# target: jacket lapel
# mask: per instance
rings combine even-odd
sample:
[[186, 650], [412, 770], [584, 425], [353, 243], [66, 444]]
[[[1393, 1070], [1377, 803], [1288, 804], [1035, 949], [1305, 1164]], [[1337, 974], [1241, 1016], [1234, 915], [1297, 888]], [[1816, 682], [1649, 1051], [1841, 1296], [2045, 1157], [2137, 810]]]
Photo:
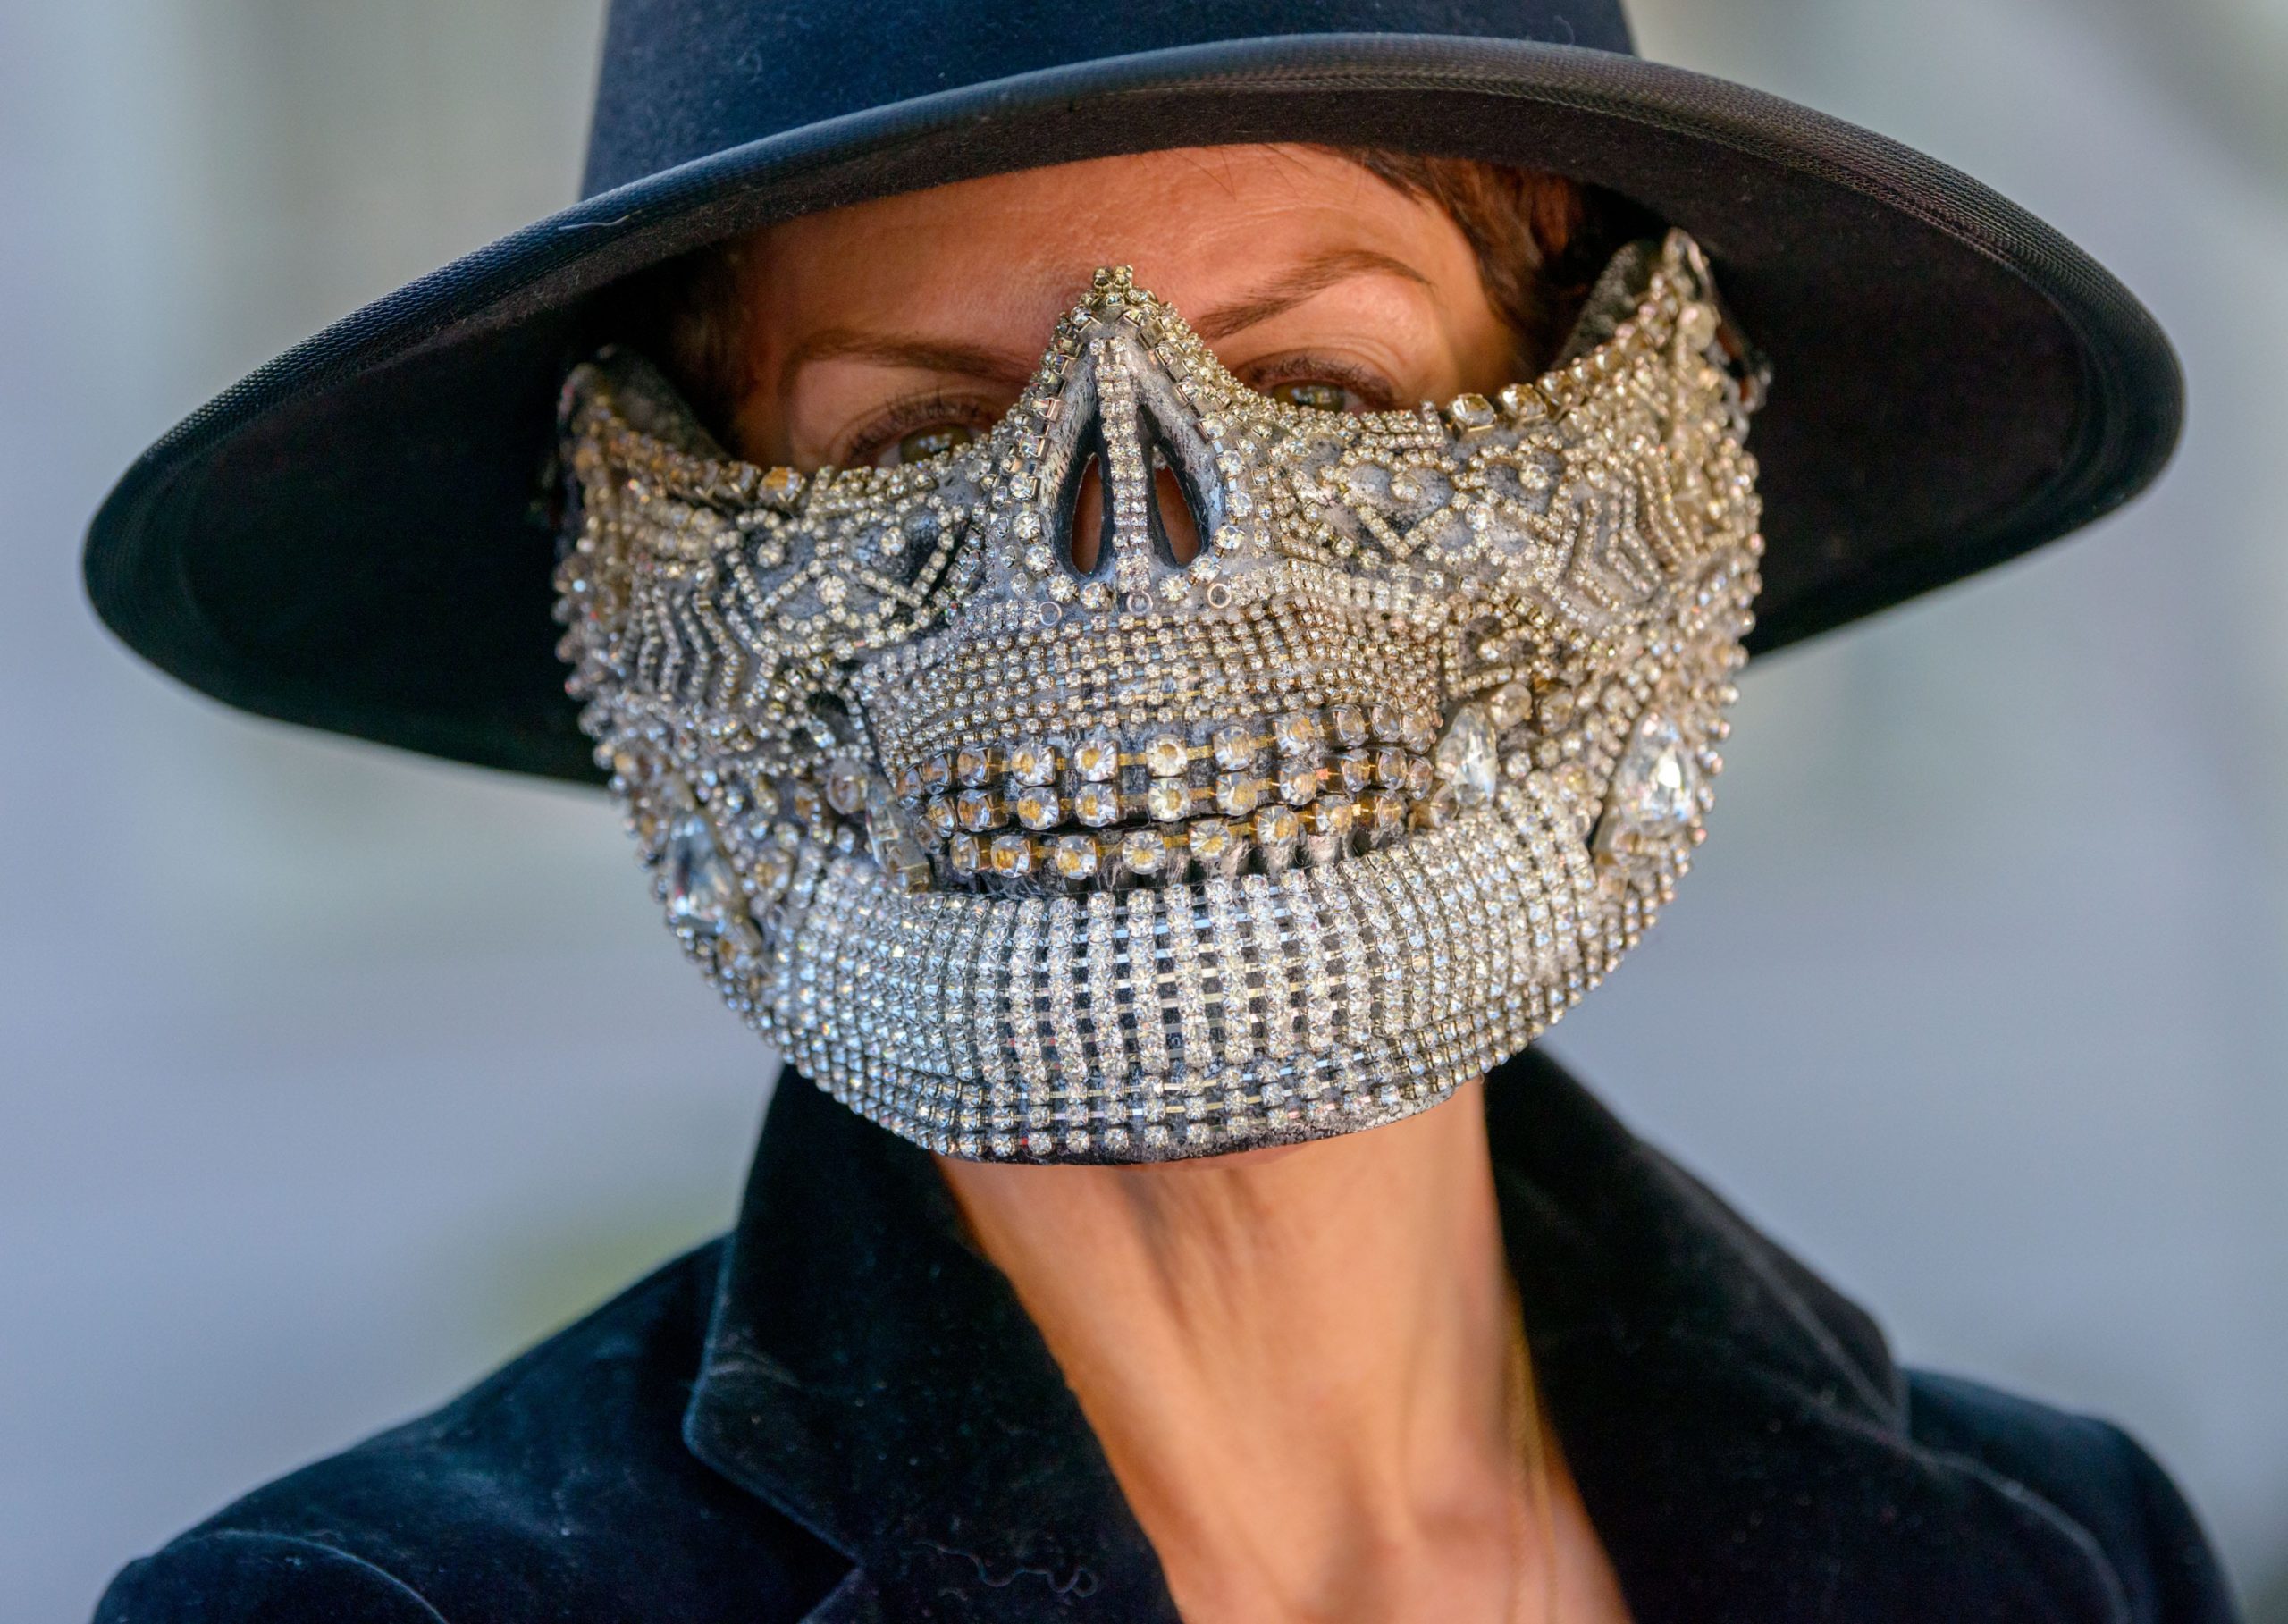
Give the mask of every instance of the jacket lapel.
[[[1902, 1380], [1873, 1323], [1671, 1164], [1633, 1137], [1552, 1063], [1530, 1051], [1495, 1074], [1485, 1090], [1506, 1238], [1539, 1374], [1566, 1454], [1638, 1624], [2007, 1619], [2017, 1624], [2111, 1624], [2129, 1617], [2117, 1584], [2085, 1532], [2034, 1495], [1965, 1459], [1921, 1449], [1909, 1437]], [[685, 1424], [694, 1453], [847, 1556], [854, 1571], [813, 1615], [814, 1624], [1081, 1619], [1176, 1624], [1159, 1566], [1056, 1365], [998, 1271], [964, 1241], [954, 1205], [928, 1155], [866, 1123], [790, 1072], [777, 1089]]]
[[723, 1280], [684, 1432], [694, 1453], [850, 1558], [857, 1569], [815, 1616], [820, 1621], [1084, 1620], [1176, 1623], [1158, 1564], [1054, 1361], [997, 1269], [964, 1241], [955, 1208], [928, 1154], [866, 1123], [790, 1072], [777, 1087], [742, 1216], [725, 1258]]
[[2085, 1531], [2023, 1488], [1965, 1459], [1921, 1448], [1910, 1438], [1904, 1381], [1872, 1320], [1745, 1223], [1703, 1186], [1633, 1136], [1553, 1064], [1531, 1050], [1493, 1079], [1485, 1095], [1507, 1242], [1540, 1378], [1557, 1433], [1637, 1621], [1819, 1620], [1880, 1624], [1992, 1619], [2019, 1624], [2112, 1624], [2130, 1617], [2117, 1581]]

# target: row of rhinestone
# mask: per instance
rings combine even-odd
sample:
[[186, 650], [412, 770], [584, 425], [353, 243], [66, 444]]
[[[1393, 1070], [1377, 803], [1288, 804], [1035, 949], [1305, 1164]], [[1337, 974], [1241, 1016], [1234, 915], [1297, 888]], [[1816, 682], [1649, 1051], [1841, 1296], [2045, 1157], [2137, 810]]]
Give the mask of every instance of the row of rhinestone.
[[1173, 827], [1138, 829], [1098, 834], [1073, 831], [1047, 835], [956, 833], [946, 843], [945, 874], [956, 883], [987, 876], [1012, 880], [1043, 876], [1075, 888], [1182, 876], [1195, 869], [1201, 877], [1236, 875], [1254, 856], [1268, 873], [1281, 873], [1298, 861], [1320, 867], [1346, 854], [1384, 846], [1408, 826], [1434, 827], [1443, 815], [1434, 801], [1410, 804], [1394, 794], [1371, 793], [1356, 800], [1332, 795], [1300, 810], [1283, 805], [1263, 806], [1248, 818], [1200, 817]]
[[[1183, 876], [1190, 862], [1204, 876], [1235, 873], [1255, 854], [1266, 872], [1386, 843], [1428, 804], [1434, 778], [1426, 751], [1435, 737], [1435, 714], [1387, 703], [1286, 711], [1267, 722], [1229, 722], [1199, 743], [1164, 727], [1128, 749], [1111, 729], [1098, 728], [1075, 740], [1034, 739], [1010, 747], [967, 746], [899, 770], [894, 788], [944, 845], [933, 856], [940, 881], [960, 886], [988, 878], [1014, 882], [1038, 877], [1072, 886]], [[1223, 770], [1209, 783], [1190, 782], [1195, 768]], [[1029, 831], [984, 838], [1013, 820]], [[1265, 755], [1277, 752], [1275, 775], [1260, 776]], [[1070, 821], [1105, 835], [1072, 830], [1047, 836]], [[1322, 740], [1347, 747], [1328, 760]], [[1385, 741], [1372, 755], [1358, 747], [1371, 739]], [[970, 787], [949, 797], [942, 791], [955, 781]], [[1163, 826], [1115, 830], [1123, 822]]]
[[1084, 784], [1068, 795], [1053, 787], [1025, 786], [1008, 791], [972, 788], [953, 797], [931, 796], [920, 808], [926, 821], [943, 837], [961, 829], [982, 834], [1014, 822], [1034, 831], [1051, 829], [1069, 820], [1093, 829], [1109, 828], [1123, 821], [1174, 823], [1199, 815], [1246, 816], [1266, 802], [1277, 801], [1298, 809], [1319, 801], [1323, 788], [1359, 795], [1378, 786], [1414, 802], [1429, 796], [1434, 776], [1429, 758], [1387, 745], [1370, 755], [1363, 751], [1342, 753], [1328, 762], [1303, 759], [1283, 763], [1275, 778], [1243, 771], [1222, 773], [1209, 785], [1193, 785], [1179, 778], [1153, 779], [1142, 789], [1123, 793], [1115, 784]]
[[1005, 777], [1014, 787], [1048, 787], [1067, 776], [1082, 784], [1112, 784], [1123, 769], [1140, 769], [1153, 780], [1182, 779], [1195, 763], [1210, 763], [1228, 773], [1242, 773], [1258, 766], [1265, 753], [1274, 749], [1286, 761], [1316, 761], [1325, 743], [1347, 751], [1376, 742], [1426, 754], [1436, 739], [1440, 719], [1435, 711], [1383, 703], [1370, 708], [1347, 704], [1329, 706], [1323, 714], [1308, 710], [1284, 711], [1267, 723], [1230, 722], [1196, 743], [1171, 727], [1153, 730], [1131, 748], [1111, 728], [1094, 728], [1072, 742], [1052, 738], [1025, 740], [1005, 752], [997, 745], [963, 745], [899, 769], [892, 778], [895, 792], [911, 804], [955, 785], [976, 788], [1002, 787], [996, 782]]
[[[1411, 713], [1434, 715], [1439, 700], [1439, 664], [1434, 643], [1391, 625], [1388, 605], [1367, 602], [1351, 607], [1289, 597], [1214, 614], [1125, 623], [1069, 622], [1050, 630], [996, 625], [992, 606], [964, 611], [963, 637], [943, 661], [921, 643], [858, 685], [886, 767], [896, 776], [981, 740], [1018, 740], [1116, 729], [1140, 737], [1154, 728], [1180, 728], [1235, 714], [1316, 713], [1324, 724], [1337, 705], [1361, 711], [1381, 698]], [[1107, 696], [1106, 671], [1121, 672], [1123, 697]]]

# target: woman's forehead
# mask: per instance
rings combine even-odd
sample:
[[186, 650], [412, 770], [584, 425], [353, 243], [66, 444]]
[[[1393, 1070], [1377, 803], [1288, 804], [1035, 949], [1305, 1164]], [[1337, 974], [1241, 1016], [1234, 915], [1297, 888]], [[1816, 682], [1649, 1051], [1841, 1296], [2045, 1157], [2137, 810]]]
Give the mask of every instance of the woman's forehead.
[[812, 215], [770, 228], [754, 240], [747, 288], [768, 318], [756, 330], [790, 346], [822, 326], [865, 325], [887, 318], [952, 332], [1040, 332], [1086, 288], [1095, 269], [1110, 262], [1134, 265], [1138, 281], [1189, 315], [1202, 317], [1255, 300], [1289, 297], [1295, 287], [1377, 276], [1432, 290], [1475, 285], [1476, 264], [1464, 235], [1437, 206], [1405, 194], [1341, 155], [1304, 147], [1254, 146], [1132, 155], [980, 179]]

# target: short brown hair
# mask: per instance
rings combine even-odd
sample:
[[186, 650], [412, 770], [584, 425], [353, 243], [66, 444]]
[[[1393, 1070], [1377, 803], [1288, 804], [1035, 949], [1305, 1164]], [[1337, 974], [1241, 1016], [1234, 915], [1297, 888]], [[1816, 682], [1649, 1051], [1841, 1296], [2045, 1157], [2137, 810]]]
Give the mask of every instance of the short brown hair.
[[1515, 337], [1515, 367], [1521, 377], [1539, 374], [1554, 359], [1597, 278], [1614, 252], [1632, 236], [1645, 234], [1636, 212], [1610, 194], [1552, 172], [1470, 159], [1426, 156], [1377, 148], [1332, 148], [1405, 194], [1435, 205], [1453, 221], [1471, 247], [1488, 300]]
[[[1650, 230], [1649, 217], [1613, 195], [1549, 172], [1469, 159], [1426, 156], [1377, 147], [1321, 147], [1356, 164], [1401, 192], [1436, 206], [1456, 223], [1473, 250], [1488, 300], [1515, 338], [1515, 369], [1520, 377], [1536, 374], [1553, 360], [1599, 273], [1618, 247]], [[643, 348], [674, 380], [703, 420], [718, 428], [734, 415], [744, 391], [749, 346], [742, 276], [744, 240], [735, 239], [702, 248], [637, 282], [618, 313], [618, 335]]]

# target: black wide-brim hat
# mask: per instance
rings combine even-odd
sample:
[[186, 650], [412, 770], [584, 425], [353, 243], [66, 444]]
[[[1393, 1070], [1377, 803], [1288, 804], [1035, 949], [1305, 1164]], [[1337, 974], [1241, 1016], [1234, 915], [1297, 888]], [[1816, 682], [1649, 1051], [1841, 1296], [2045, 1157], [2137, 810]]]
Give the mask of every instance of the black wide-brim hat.
[[2164, 333], [2127, 290], [2057, 232], [1977, 182], [1889, 140], [1762, 93], [1636, 58], [1616, 0], [1006, 0], [961, 8], [887, 0], [615, 0], [609, 20], [584, 200], [358, 311], [247, 378], [172, 431], [130, 468], [92, 523], [85, 573], [97, 611], [130, 646], [190, 685], [245, 710], [465, 761], [573, 779], [597, 778], [555, 655], [550, 577], [555, 542], [535, 504], [564, 372], [594, 343], [615, 283], [699, 246], [788, 215], [1004, 171], [1165, 147], [1283, 141], [1396, 148], [1540, 167], [1610, 189], [1698, 238], [1740, 324], [1770, 356], [1776, 383], [1750, 438], [1762, 467], [1768, 549], [1754, 650], [1779, 647], [2013, 556], [2092, 520], [2149, 484], [2166, 459], [2181, 423], [2182, 380]]

